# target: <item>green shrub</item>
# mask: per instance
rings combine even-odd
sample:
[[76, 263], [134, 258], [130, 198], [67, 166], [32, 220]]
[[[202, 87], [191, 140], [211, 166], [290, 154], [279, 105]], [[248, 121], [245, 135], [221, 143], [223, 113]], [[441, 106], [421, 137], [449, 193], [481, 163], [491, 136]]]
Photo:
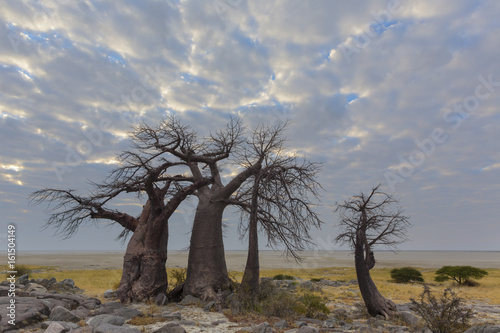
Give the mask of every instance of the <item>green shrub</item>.
[[470, 266], [444, 266], [436, 272], [435, 281], [439, 282], [443, 282], [449, 280], [453, 280], [460, 285], [474, 286], [479, 284], [475, 281], [470, 279], [480, 279], [489, 274], [488, 272], [482, 269]]
[[273, 280], [294, 280], [295, 278], [293, 276], [281, 274], [280, 274], [273, 276]]
[[463, 300], [460, 298], [449, 288], [445, 290], [442, 297], [438, 299], [432, 294], [428, 286], [424, 286], [424, 290], [420, 296], [420, 303], [411, 298], [412, 308], [417, 314], [419, 314], [426, 323], [427, 327], [434, 333], [456, 333], [465, 331], [466, 329], [470, 327], [469, 321], [473, 316], [473, 311], [463, 305]]
[[[15, 273], [16, 279], [24, 275], [28, 274], [28, 275], [32, 273], [32, 271], [28, 266], [22, 265], [16, 265], [15, 267], [15, 271], [17, 271], [17, 273]], [[6, 277], [10, 277], [10, 274], [6, 274]]]
[[321, 281], [323, 279], [319, 278], [311, 278], [310, 280], [311, 282], [315, 282], [316, 283]]
[[410, 267], [405, 267], [401, 268], [396, 268], [392, 270], [391, 271], [391, 277], [395, 282], [399, 283], [420, 282], [424, 282], [421, 272], [414, 268]]
[[298, 314], [303, 315], [307, 312], [306, 308], [292, 293], [285, 291], [280, 290], [275, 293], [261, 302], [259, 312], [266, 316], [272, 316], [282, 318], [292, 318], [297, 317]]
[[300, 297], [299, 300], [304, 306], [305, 313], [304, 314], [308, 317], [312, 318], [325, 319], [330, 312], [328, 308], [323, 302], [322, 298], [311, 293], [306, 293]]

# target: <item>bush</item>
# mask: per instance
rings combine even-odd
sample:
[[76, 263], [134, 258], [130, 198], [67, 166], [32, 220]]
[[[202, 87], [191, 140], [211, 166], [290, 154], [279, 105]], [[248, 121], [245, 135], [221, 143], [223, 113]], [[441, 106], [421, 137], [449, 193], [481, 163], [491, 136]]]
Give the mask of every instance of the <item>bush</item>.
[[428, 286], [424, 286], [424, 290], [420, 296], [420, 303], [411, 298], [412, 308], [417, 314], [419, 314], [426, 323], [427, 327], [434, 333], [449, 333], [462, 332], [470, 327], [469, 321], [473, 316], [473, 311], [463, 305], [463, 300], [456, 295], [450, 288], [444, 290], [443, 296], [439, 300], [433, 295]]
[[317, 283], [322, 281], [322, 279], [320, 278], [311, 278], [310, 281], [313, 282]]
[[180, 285], [185, 282], [186, 278], [187, 270], [187, 268], [181, 268], [177, 269], [173, 269], [170, 271], [170, 275], [174, 280], [175, 282], [172, 283], [173, 286], [176, 287]]
[[306, 293], [299, 298], [299, 301], [304, 305], [305, 315], [311, 318], [326, 319], [326, 316], [331, 312], [328, 308], [322, 301], [320, 297], [310, 293]]
[[399, 283], [420, 282], [424, 282], [421, 272], [414, 268], [410, 267], [404, 267], [402, 268], [396, 268], [392, 270], [391, 271], [391, 278], [396, 281], [395, 282]]
[[[17, 273], [15, 273], [16, 279], [24, 275], [28, 274], [28, 275], [32, 273], [32, 271], [28, 266], [22, 265], [17, 265], [16, 264], [15, 269]], [[6, 277], [10, 277], [10, 274], [6, 274]]]
[[482, 269], [477, 268], [470, 266], [444, 266], [436, 272], [435, 281], [439, 282], [443, 282], [449, 280], [453, 280], [460, 285], [474, 286], [479, 284], [475, 281], [470, 279], [480, 279], [489, 274], [488, 272]]
[[273, 276], [273, 280], [294, 280], [295, 278], [293, 276], [281, 274], [280, 274]]

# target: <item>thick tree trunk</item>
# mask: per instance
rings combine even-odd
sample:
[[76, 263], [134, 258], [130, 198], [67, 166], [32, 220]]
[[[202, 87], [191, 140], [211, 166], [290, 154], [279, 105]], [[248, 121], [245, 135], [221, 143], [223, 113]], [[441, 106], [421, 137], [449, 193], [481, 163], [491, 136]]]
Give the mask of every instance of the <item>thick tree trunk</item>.
[[188, 261], [187, 277], [184, 286], [183, 295], [191, 295], [206, 300], [215, 298], [216, 293], [219, 289], [223, 290], [230, 289], [232, 286], [228, 275], [225, 258], [222, 228], [222, 216], [226, 204], [221, 202], [213, 202], [211, 196], [207, 195], [200, 195], [193, 224]]
[[368, 312], [371, 316], [383, 315], [387, 320], [393, 312], [396, 311], [396, 306], [392, 301], [383, 297], [378, 290], [370, 275], [369, 266], [374, 266], [374, 259], [372, 258], [365, 261], [365, 253], [363, 243], [361, 240], [357, 239], [355, 249], [355, 265], [359, 288]]
[[[124, 258], [123, 271], [117, 294], [121, 302], [125, 303], [146, 301], [162, 292], [166, 292], [168, 282], [165, 265], [167, 258], [168, 226], [166, 222], [162, 223], [158, 223], [152, 215], [147, 217], [141, 216], [141, 222], [136, 229], [129, 242], [127, 248]], [[154, 227], [154, 222], [157, 222]]]

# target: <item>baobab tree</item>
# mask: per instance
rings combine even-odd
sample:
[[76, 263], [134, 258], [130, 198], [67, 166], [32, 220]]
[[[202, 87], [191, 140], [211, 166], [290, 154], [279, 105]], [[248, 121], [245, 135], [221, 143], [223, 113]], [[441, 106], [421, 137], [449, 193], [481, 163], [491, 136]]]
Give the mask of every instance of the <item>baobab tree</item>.
[[[73, 235], [81, 225], [87, 222], [105, 219], [118, 224], [124, 229], [120, 236], [124, 237], [131, 233], [124, 258], [123, 273], [117, 293], [122, 302], [144, 301], [166, 291], [168, 283], [165, 267], [167, 258], [168, 220], [183, 200], [214, 181], [213, 175], [190, 174], [189, 171], [197, 168], [197, 163], [205, 163], [210, 165], [229, 156], [231, 149], [238, 139], [241, 127], [239, 121], [231, 120], [227, 128], [201, 141], [195, 132], [174, 117], [169, 117], [154, 127], [144, 124], [134, 127], [130, 135], [133, 149], [119, 155], [120, 167], [113, 171], [103, 183], [93, 183], [92, 193], [87, 196], [77, 195], [75, 190], [43, 189], [35, 192], [30, 196], [35, 203], [48, 202], [52, 213], [46, 225], [54, 227], [67, 237]], [[146, 201], [140, 215], [136, 217], [109, 207], [112, 203], [127, 193], [134, 193], [139, 199], [145, 195]]]
[[[234, 204], [233, 198], [235, 193], [247, 179], [258, 173], [266, 156], [271, 153], [278, 140], [282, 140], [280, 135], [286, 125], [285, 123], [274, 126], [263, 126], [252, 131], [250, 139], [246, 140], [239, 134], [238, 148], [232, 150], [235, 159], [231, 167], [238, 169], [225, 185], [219, 171], [220, 166], [217, 160], [206, 164], [211, 174], [213, 182], [197, 191], [198, 203], [193, 223], [188, 260], [187, 276], [183, 289], [183, 293], [206, 299], [213, 299], [218, 290], [232, 289], [232, 285], [228, 275], [224, 252], [222, 219], [225, 208], [229, 205]], [[195, 179], [200, 179], [202, 175], [197, 165], [192, 165], [192, 173]]]
[[322, 222], [314, 210], [315, 203], [312, 201], [318, 199], [318, 191], [321, 187], [316, 178], [321, 166], [320, 164], [308, 161], [293, 154], [285, 152], [284, 139], [277, 139], [272, 147], [265, 155], [262, 168], [246, 183], [233, 199], [234, 204], [240, 207], [241, 212], [240, 225], [240, 231], [242, 235], [248, 233], [248, 252], [246, 265], [240, 288], [241, 292], [247, 294], [250, 301], [257, 295], [259, 288], [260, 267], [259, 262], [258, 237], [259, 227], [267, 237], [267, 245], [273, 247], [284, 245], [287, 254], [299, 261], [300, 257], [297, 252], [305, 249], [310, 240], [310, 228], [319, 228]]
[[394, 251], [397, 245], [405, 241], [407, 230], [409, 226], [409, 217], [403, 215], [401, 208], [397, 207], [391, 211], [392, 206], [398, 203], [392, 196], [379, 190], [380, 185], [373, 188], [368, 195], [363, 193], [354, 196], [337, 205], [335, 212], [340, 215], [339, 226], [342, 232], [336, 237], [336, 241], [349, 245], [354, 251], [356, 273], [361, 294], [369, 314], [373, 316], [382, 315], [387, 319], [396, 309], [395, 304], [390, 300], [383, 297], [378, 290], [370, 275], [370, 271], [375, 265], [374, 246], [383, 245]]

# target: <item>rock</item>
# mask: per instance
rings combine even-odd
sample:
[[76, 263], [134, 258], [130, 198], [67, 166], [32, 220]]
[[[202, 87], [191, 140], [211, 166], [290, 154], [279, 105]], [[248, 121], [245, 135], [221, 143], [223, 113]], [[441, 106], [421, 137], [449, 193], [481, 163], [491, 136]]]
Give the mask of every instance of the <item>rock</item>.
[[296, 326], [300, 328], [300, 327], [305, 326], [307, 326], [307, 323], [303, 321], [299, 321], [301, 320], [295, 322], [295, 324]]
[[166, 319], [173, 320], [181, 320], [181, 313], [177, 311], [178, 312], [167, 313], [161, 314], [161, 317]]
[[323, 323], [323, 321], [321, 320], [311, 318], [303, 317], [304, 318], [299, 318], [299, 321], [309, 323], [307, 324], [312, 324], [321, 326]]
[[185, 329], [178, 324], [176, 323], [169, 323], [167, 324], [152, 333], [186, 333]]
[[93, 298], [88, 298], [90, 299], [87, 299], [81, 303], [82, 306], [90, 310], [93, 310], [97, 308], [101, 305], [101, 301], [97, 299]]
[[16, 280], [16, 284], [23, 285], [25, 285], [29, 283], [29, 276], [30, 275], [26, 274], [24, 275], [23, 275]]
[[100, 308], [95, 311], [94, 310], [94, 315], [108, 314], [112, 314], [113, 313], [119, 309], [125, 308], [125, 307], [122, 303], [118, 302], [109, 302], [101, 305]]
[[319, 331], [319, 329], [307, 326], [302, 326], [295, 332], [298, 333], [318, 333]]
[[272, 333], [272, 329], [269, 323], [265, 322], [260, 324], [256, 326], [255, 326], [251, 332], [258, 333]]
[[116, 292], [114, 290], [110, 289], [109, 289], [104, 292], [103, 297], [107, 299], [110, 298], [115, 298], [116, 296]]
[[408, 325], [412, 327], [416, 327], [417, 326], [419, 322], [419, 318], [410, 312], [405, 311], [401, 311], [403, 312], [400, 312], [402, 318]]
[[315, 292], [316, 290], [317, 292], [321, 291], [321, 288], [316, 284], [310, 281], [305, 281], [300, 284], [301, 289], [302, 288], [311, 291]]
[[188, 295], [184, 297], [184, 299], [178, 304], [183, 305], [193, 305], [201, 307], [202, 306], [204, 302], [202, 300], [191, 295]]
[[258, 325], [250, 327], [245, 327], [240, 329], [240, 331], [255, 333], [272, 333], [272, 329], [269, 323], [265, 322]]
[[11, 303], [11, 297], [0, 297], [0, 316], [2, 319], [0, 323], [0, 332], [10, 329], [16, 328], [17, 329], [22, 328], [27, 326], [47, 319], [47, 317], [50, 313], [50, 310], [46, 304], [41, 300], [36, 299], [32, 297], [17, 297], [15, 305], [16, 318], [16, 323], [15, 328], [8, 324], [10, 310], [8, 307]]
[[83, 319], [72, 312], [65, 308], [61, 306], [56, 306], [51, 312], [49, 317], [51, 321], [56, 321], [73, 322], [77, 322]]
[[29, 293], [34, 292], [46, 293], [47, 291], [47, 289], [43, 286], [39, 284], [35, 283], [28, 283], [23, 289], [24, 291]]
[[88, 324], [94, 328], [96, 328], [102, 325], [103, 324], [110, 324], [116, 326], [122, 326], [125, 322], [126, 319], [123, 317], [114, 315], [106, 314], [103, 314], [95, 316], [88, 321]]
[[500, 333], [500, 325], [490, 326], [487, 325], [483, 326], [475, 326], [468, 329], [463, 333]]
[[138, 310], [133, 308], [129, 308], [125, 307], [125, 308], [120, 309], [115, 312], [114, 311], [114, 315], [123, 317], [127, 320], [132, 318], [143, 314], [142, 312]]
[[62, 281], [63, 284], [71, 288], [75, 288], [75, 284], [74, 280], [70, 279], [66, 279]]
[[277, 322], [276, 322], [274, 326], [279, 329], [284, 329], [288, 327], [289, 326], [286, 320], [281, 320]]
[[167, 296], [163, 293], [159, 293], [155, 298], [155, 302], [158, 306], [162, 306], [166, 304], [168, 300]]
[[337, 323], [336, 319], [332, 318], [330, 318], [325, 321], [324, 322], [322, 326], [324, 328], [333, 328], [337, 327]]
[[80, 327], [78, 324], [74, 323], [57, 321], [46, 321], [42, 323], [41, 324], [41, 328], [46, 329], [52, 324], [55, 323], [59, 324], [62, 326], [68, 331], [74, 330], [79, 328]]
[[52, 322], [47, 328], [45, 332], [46, 333], [64, 333], [70, 331], [67, 329], [62, 325], [56, 322]]
[[126, 327], [118, 326], [106, 323], [104, 323], [94, 328], [93, 332], [96, 333], [141, 333], [138, 329]]
[[204, 311], [209, 311], [214, 307], [215, 303], [215, 301], [212, 301], [208, 303], [204, 306]]
[[81, 318], [85, 318], [89, 316], [90, 314], [90, 310], [82, 306], [79, 306], [77, 309], [73, 310], [73, 313]]

